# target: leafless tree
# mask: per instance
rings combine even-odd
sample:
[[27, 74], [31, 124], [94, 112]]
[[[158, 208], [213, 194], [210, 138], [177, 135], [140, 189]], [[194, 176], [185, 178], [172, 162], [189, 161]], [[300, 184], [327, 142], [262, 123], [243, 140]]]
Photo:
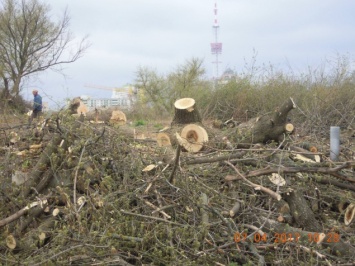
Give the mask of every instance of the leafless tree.
[[50, 6], [38, 0], [2, 0], [0, 8], [0, 75], [1, 79], [0, 86], [3, 90], [3, 94], [17, 96], [21, 90], [21, 83], [23, 80], [48, 69], [61, 71], [61, 65], [74, 62], [81, 57], [89, 46], [86, 37], [82, 38], [73, 49], [74, 36], [69, 29], [70, 18], [66, 9], [61, 19], [56, 22], [52, 21], [50, 13]]

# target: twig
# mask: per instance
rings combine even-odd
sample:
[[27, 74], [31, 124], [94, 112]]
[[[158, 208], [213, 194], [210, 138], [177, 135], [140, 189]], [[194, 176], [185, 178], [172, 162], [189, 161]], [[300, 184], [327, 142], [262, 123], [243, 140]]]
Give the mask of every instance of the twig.
[[237, 201], [241, 203], [244, 203], [244, 201], [242, 200], [230, 197], [227, 196], [222, 194], [216, 190], [208, 186], [201, 181], [199, 179], [197, 176], [194, 176], [194, 179], [200, 184], [207, 189], [211, 191], [220, 196], [228, 199]]
[[164, 222], [167, 223], [179, 226], [187, 226], [179, 223], [178, 223], [166, 220], [161, 218], [155, 217], [144, 215], [134, 213], [125, 211], [126, 210], [121, 209], [120, 212], [127, 215], [135, 216], [143, 218], [151, 219]]
[[[150, 202], [146, 200], [144, 200], [144, 203], [155, 210], [158, 210], [159, 208]], [[162, 214], [165, 218], [170, 219], [171, 219], [171, 216], [166, 213], [163, 211], [159, 210], [158, 212]]]
[[78, 164], [76, 168], [74, 180], [73, 191], [73, 198], [74, 208], [75, 212], [77, 212], [77, 208], [76, 206], [77, 202], [76, 197], [76, 193], [77, 181], [78, 173], [80, 166], [81, 160], [82, 162], [83, 155], [85, 151], [85, 148], [89, 140], [90, 139], [87, 139], [82, 149], [79, 160]]
[[53, 259], [56, 257], [60, 256], [62, 254], [70, 251], [71, 250], [76, 249], [74, 248], [79, 248], [84, 246], [86, 245], [81, 244], [79, 245], [77, 245], [69, 248], [61, 252], [57, 253], [45, 260], [39, 263], [35, 264], [32, 265], [35, 266], [44, 265], [44, 263]]
[[286, 173], [296, 173], [301, 172], [318, 173], [329, 174], [350, 182], [355, 182], [355, 178], [349, 178], [345, 177], [339, 173], [338, 172], [343, 169], [349, 168], [354, 165], [355, 165], [355, 162], [354, 162], [348, 161], [350, 162], [346, 162], [339, 166], [333, 168], [321, 167], [286, 167], [270, 168], [268, 167], [264, 169], [259, 170], [251, 171], [246, 175], [245, 174], [245, 178], [249, 177], [253, 177], [275, 173], [283, 174]]
[[169, 180], [170, 183], [174, 182], [173, 181], [176, 170], [179, 163], [181, 148], [181, 147], [182, 146], [178, 145], [176, 152], [174, 164], [174, 167], [171, 173]]
[[260, 185], [254, 183], [250, 181], [243, 175], [239, 172], [239, 171], [234, 165], [227, 161], [224, 162], [227, 164], [236, 171], [236, 172], [241, 178], [255, 189], [261, 190], [262, 191], [268, 194], [273, 198], [279, 201], [282, 198], [281, 195], [267, 188]]

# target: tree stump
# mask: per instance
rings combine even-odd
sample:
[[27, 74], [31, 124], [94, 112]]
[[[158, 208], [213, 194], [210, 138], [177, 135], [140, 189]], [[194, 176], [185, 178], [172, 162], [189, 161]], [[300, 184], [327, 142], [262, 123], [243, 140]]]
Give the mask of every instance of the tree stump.
[[174, 146], [179, 145], [183, 147], [183, 150], [190, 152], [196, 152], [200, 151], [208, 140], [208, 136], [207, 132], [202, 125], [202, 120], [200, 115], [196, 107], [195, 100], [191, 98], [183, 98], [176, 101], [174, 105], [175, 107], [175, 114], [173, 119], [171, 123], [171, 128], [165, 129], [164, 131], [157, 134], [157, 142], [159, 147]]
[[199, 123], [203, 122], [198, 111], [196, 108], [195, 100], [191, 98], [184, 98], [177, 100], [174, 105], [175, 107], [175, 113], [172, 123], [171, 121], [171, 126], [184, 124], [195, 123]]

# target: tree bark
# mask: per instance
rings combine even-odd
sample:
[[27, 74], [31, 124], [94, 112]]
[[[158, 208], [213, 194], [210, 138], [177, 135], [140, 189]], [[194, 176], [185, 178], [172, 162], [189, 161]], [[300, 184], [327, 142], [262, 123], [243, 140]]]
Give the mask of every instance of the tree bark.
[[316, 219], [313, 212], [312, 211], [309, 206], [308, 203], [303, 196], [298, 190], [294, 190], [285, 194], [284, 197], [290, 208], [290, 212], [294, 219], [297, 225], [307, 231], [322, 232], [322, 228], [318, 221]]
[[279, 142], [284, 133], [289, 133], [286, 126], [289, 124], [287, 120], [287, 116], [289, 112], [296, 107], [296, 106], [292, 98], [289, 98], [286, 102], [271, 115], [265, 115], [261, 117], [257, 117], [239, 125], [234, 132], [231, 139], [237, 143], [238, 143], [238, 147], [248, 147], [252, 144], [259, 143], [265, 143], [270, 141], [274, 141]]
[[197, 109], [196, 108], [195, 100], [191, 98], [184, 98], [177, 100], [174, 105], [175, 107], [175, 113], [172, 123], [171, 121], [171, 126], [182, 124], [197, 123], [201, 123], [202, 121], [201, 117]]

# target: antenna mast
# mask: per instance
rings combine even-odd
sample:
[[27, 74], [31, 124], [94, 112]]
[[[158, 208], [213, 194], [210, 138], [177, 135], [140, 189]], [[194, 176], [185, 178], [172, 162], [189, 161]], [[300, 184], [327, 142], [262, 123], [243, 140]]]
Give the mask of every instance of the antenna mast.
[[219, 26], [217, 16], [218, 11], [217, 6], [217, 2], [216, 0], [214, 7], [214, 23], [212, 27], [213, 28], [214, 36], [215, 39], [213, 43], [211, 43], [211, 51], [212, 55], [215, 55], [215, 61], [214, 61], [211, 63], [215, 65], [214, 74], [213, 78], [216, 80], [218, 79], [219, 75], [219, 64], [223, 62], [219, 61], [219, 55], [223, 54], [222, 53], [222, 43], [220, 42], [218, 42], [218, 36]]

